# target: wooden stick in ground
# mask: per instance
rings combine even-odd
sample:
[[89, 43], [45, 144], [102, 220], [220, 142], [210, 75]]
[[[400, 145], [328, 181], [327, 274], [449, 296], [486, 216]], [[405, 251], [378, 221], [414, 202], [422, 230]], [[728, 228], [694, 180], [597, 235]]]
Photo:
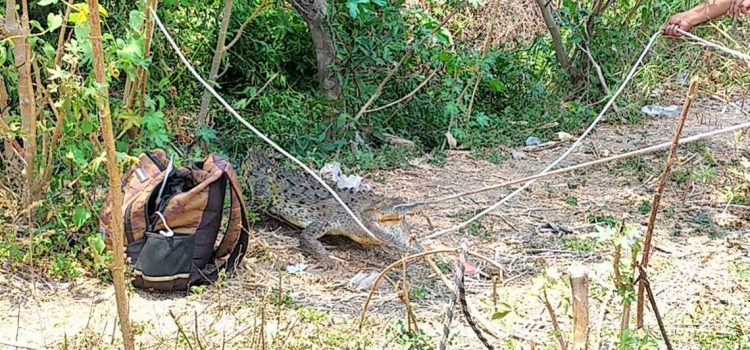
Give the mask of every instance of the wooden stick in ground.
[[112, 234], [111, 238], [112, 242], [113, 256], [111, 269], [115, 292], [115, 297], [122, 336], [125, 350], [134, 350], [134, 342], [129, 320], [128, 299], [125, 288], [124, 271], [124, 257], [119, 252], [123, 246], [123, 225], [121, 176], [116, 159], [113, 127], [110, 113], [109, 98], [102, 45], [102, 40], [100, 18], [98, 9], [99, 5], [98, 0], [87, 0], [89, 10], [90, 39], [92, 48], [94, 73], [98, 84], [97, 105], [101, 121], [108, 171], [110, 192], [112, 200], [112, 223], [109, 229]]
[[573, 322], [573, 333], [572, 350], [588, 350], [589, 320], [588, 280], [586, 270], [581, 266], [571, 267], [569, 272], [572, 294]]
[[[640, 266], [645, 270], [648, 266], [650, 255], [653, 235], [656, 219], [662, 195], [672, 167], [675, 159], [679, 142], [690, 107], [695, 96], [696, 86], [697, 81], [693, 79], [690, 84], [686, 98], [683, 104], [680, 117], [672, 142], [669, 155], [667, 159], [653, 199], [649, 219], [647, 230], [644, 241], [643, 251]], [[637, 328], [643, 328], [644, 296], [645, 283], [641, 281], [638, 288], [636, 315]]]

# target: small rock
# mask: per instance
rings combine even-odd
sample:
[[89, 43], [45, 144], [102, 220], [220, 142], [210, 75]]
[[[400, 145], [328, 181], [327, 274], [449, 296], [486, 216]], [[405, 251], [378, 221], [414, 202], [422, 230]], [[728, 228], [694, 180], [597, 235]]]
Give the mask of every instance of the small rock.
[[531, 136], [527, 138], [525, 142], [526, 146], [536, 146], [541, 144], [541, 139], [538, 139], [540, 138], [533, 136]]
[[574, 139], [574, 137], [570, 134], [566, 132], [558, 132], [557, 135], [558, 140], [561, 141], [566, 141]]
[[675, 118], [679, 116], [680, 111], [680, 107], [676, 105], [672, 105], [664, 107], [664, 106], [647, 105], [642, 107], [641, 112], [645, 115], [652, 117], [666, 117]]
[[511, 152], [511, 155], [512, 159], [516, 160], [520, 160], [524, 159], [526, 155], [523, 152], [514, 150], [514, 151]]

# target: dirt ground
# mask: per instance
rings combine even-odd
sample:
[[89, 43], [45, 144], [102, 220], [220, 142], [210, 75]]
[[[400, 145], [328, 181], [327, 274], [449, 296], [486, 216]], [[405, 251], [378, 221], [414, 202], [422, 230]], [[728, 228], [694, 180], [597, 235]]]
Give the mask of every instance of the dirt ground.
[[[359, 330], [358, 317], [369, 292], [349, 285], [356, 274], [377, 272], [400, 257], [394, 252], [363, 248], [341, 239], [325, 240], [340, 263], [335, 270], [319, 271], [299, 251], [294, 230], [267, 227], [257, 235], [238, 277], [191, 295], [154, 295], [131, 290], [130, 309], [141, 349], [295, 349], [408, 348], [408, 344], [438, 344], [450, 292], [427, 266], [417, 261], [407, 267], [412, 309], [424, 336], [404, 332], [406, 311], [393, 284], [402, 280], [402, 268], [388, 275], [372, 298], [365, 325]], [[489, 320], [492, 315], [504, 316], [490, 323], [499, 339], [488, 336], [496, 348], [531, 349], [529, 339], [536, 340], [536, 349], [559, 348], [545, 306], [536, 295], [534, 276], [546, 271], [560, 270], [559, 285], [548, 290], [564, 336], [571, 332], [566, 270], [573, 265], [584, 265], [590, 277], [591, 349], [614, 349], [623, 299], [613, 292], [611, 245], [586, 246], [596, 229], [591, 218], [611, 216], [645, 232], [648, 211], [641, 207], [650, 201], [667, 152], [661, 152], [542, 180], [469, 229], [426, 243], [428, 249], [457, 247], [464, 236], [469, 240], [469, 249], [491, 258], [504, 268], [493, 298], [492, 266], [469, 257], [478, 270], [466, 277], [467, 296], [475, 317]], [[665, 191], [658, 220], [649, 275], [659, 309], [675, 349], [750, 349], [750, 241], [747, 237], [750, 207], [735, 197], [747, 195], [748, 137], [724, 135], [681, 148], [673, 176]], [[27, 274], [0, 273], [0, 348], [28, 348], [104, 349], [120, 345], [112, 286], [84, 277], [72, 283], [33, 282]], [[375, 192], [414, 199], [454, 193], [536, 173], [570, 146], [571, 140], [535, 147], [519, 147], [526, 158], [514, 161], [508, 149], [495, 150], [508, 158], [497, 166], [470, 152], [447, 151], [444, 163], [426, 158], [410, 160], [410, 168], [367, 175]], [[574, 164], [671, 140], [677, 118], [651, 117], [637, 125], [605, 121], [564, 164]], [[457, 224], [504, 196], [509, 190], [497, 190], [423, 208], [422, 214], [409, 220], [418, 236]], [[687, 136], [744, 122], [748, 117], [713, 100], [701, 99], [694, 104], [683, 134]], [[451, 325], [451, 349], [483, 349], [458, 311]], [[455, 256], [446, 255], [435, 258], [451, 280]], [[646, 329], [655, 337], [659, 333], [652, 311], [646, 311]], [[304, 272], [286, 273], [287, 266], [302, 263], [311, 264]], [[664, 103], [681, 104], [680, 95]]]

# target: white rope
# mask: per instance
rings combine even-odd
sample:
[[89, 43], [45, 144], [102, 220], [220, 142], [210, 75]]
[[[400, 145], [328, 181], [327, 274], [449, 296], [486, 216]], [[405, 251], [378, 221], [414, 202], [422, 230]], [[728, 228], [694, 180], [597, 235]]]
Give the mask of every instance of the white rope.
[[224, 100], [200, 75], [191, 65], [164, 26], [156, 12], [150, 8], [151, 13], [156, 23], [182, 62], [191, 73], [224, 107], [228, 111], [245, 126], [261, 139], [303, 169], [324, 187], [342, 207], [346, 212], [369, 236], [377, 241], [382, 241], [370, 231], [343, 201], [334, 190], [311, 169], [302, 162], [286, 151], [254, 127], [237, 113], [235, 109]]
[[157, 211], [158, 212], [154, 212], [161, 218], [163, 224], [167, 231], [161, 230], [160, 229], [159, 233], [166, 237], [171, 237], [175, 234], [174, 233], [170, 227], [169, 227], [165, 218], [161, 213]]
[[[566, 152], [565, 152], [558, 158], [547, 166], [540, 174], [545, 174], [571, 154], [574, 149], [581, 145], [582, 141], [590, 134], [628, 84], [641, 64], [646, 55], [653, 46], [656, 40], [660, 36], [660, 32], [656, 32], [651, 37], [647, 45], [616, 92], [612, 96], [599, 114], [591, 124]], [[420, 239], [420, 241], [434, 239], [449, 233], [459, 230], [468, 226], [499, 207], [535, 182], [537, 180], [531, 180], [509, 194], [491, 206], [467, 220], [453, 227], [436, 232]]]
[[750, 61], [750, 55], [745, 54], [743, 53], [709, 41], [681, 29], [676, 29], [679, 33], [693, 40], [706, 46], [711, 47], [724, 52], [730, 54], [747, 61]]

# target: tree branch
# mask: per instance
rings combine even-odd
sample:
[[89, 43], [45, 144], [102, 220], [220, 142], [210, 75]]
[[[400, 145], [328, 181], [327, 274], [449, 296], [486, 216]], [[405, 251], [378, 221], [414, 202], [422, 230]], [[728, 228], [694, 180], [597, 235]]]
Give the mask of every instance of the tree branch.
[[237, 43], [244, 32], [245, 28], [268, 7], [270, 6], [270, 2], [264, 2], [260, 4], [260, 5], [242, 24], [238, 30], [234, 37], [229, 43], [225, 45], [224, 50], [227, 51], [229, 50]]

